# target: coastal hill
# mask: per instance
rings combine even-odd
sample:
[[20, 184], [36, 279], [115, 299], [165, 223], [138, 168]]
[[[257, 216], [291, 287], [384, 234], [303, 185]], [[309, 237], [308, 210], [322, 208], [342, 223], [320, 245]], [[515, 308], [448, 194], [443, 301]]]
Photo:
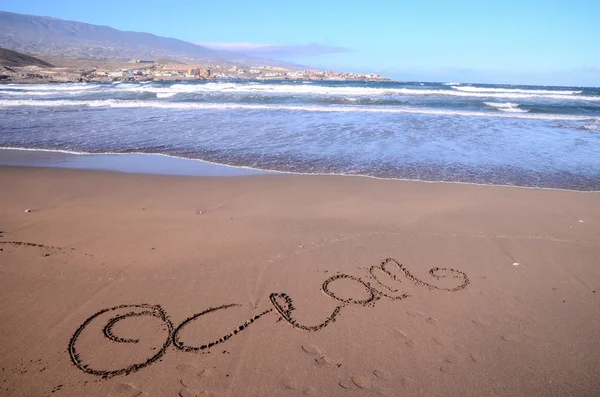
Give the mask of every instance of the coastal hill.
[[53, 67], [53, 65], [40, 59], [7, 49], [3, 48], [0, 48], [0, 66], [17, 67], [34, 66], [45, 67], [43, 68]]
[[160, 58], [170, 58], [189, 63], [218, 64], [254, 66], [264, 66], [268, 65], [296, 69], [295, 65], [222, 51], [218, 51], [177, 39], [161, 37], [147, 33], [122, 31], [109, 27], [53, 18], [0, 11], [0, 47], [6, 48], [28, 54], [65, 58], [89, 58], [109, 60], [128, 60], [132, 59], [153, 60]]

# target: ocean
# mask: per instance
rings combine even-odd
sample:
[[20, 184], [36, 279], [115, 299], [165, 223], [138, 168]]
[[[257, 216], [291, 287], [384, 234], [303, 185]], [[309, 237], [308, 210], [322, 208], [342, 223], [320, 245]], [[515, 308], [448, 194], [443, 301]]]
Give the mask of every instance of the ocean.
[[72, 84], [0, 84], [0, 147], [92, 154], [149, 153], [207, 161], [222, 164], [293, 173], [359, 175], [382, 178], [453, 182], [595, 191], [600, 191], [600, 88], [405, 82], [244, 82], [175, 82]]

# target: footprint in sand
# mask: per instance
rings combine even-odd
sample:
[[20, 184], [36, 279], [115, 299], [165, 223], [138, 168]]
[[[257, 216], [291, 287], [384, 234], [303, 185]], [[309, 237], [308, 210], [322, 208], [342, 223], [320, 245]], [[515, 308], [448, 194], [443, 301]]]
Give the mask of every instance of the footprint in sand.
[[181, 376], [180, 383], [182, 387], [183, 385], [185, 391], [190, 395], [195, 395], [192, 393], [199, 393], [195, 390], [202, 389], [202, 380], [203, 376], [207, 374], [205, 370], [199, 370], [195, 365], [184, 363], [180, 363], [175, 367]]
[[321, 351], [317, 346], [310, 344], [304, 344], [302, 345], [301, 346], [302, 350], [308, 354], [315, 356], [322, 356]]
[[442, 373], [449, 374], [454, 374], [454, 369], [453, 365], [457, 363], [458, 362], [460, 358], [454, 353], [451, 352], [444, 355], [442, 364], [439, 369]]
[[407, 314], [412, 317], [417, 317], [422, 316], [420, 317], [425, 317], [425, 314], [422, 312], [413, 310], [409, 310], [408, 309]]
[[424, 313], [420, 311], [412, 310], [408, 310], [407, 313], [410, 317], [423, 318], [424, 318], [427, 323], [433, 324], [437, 323], [438, 320], [434, 317], [428, 316]]
[[352, 381], [351, 379], [343, 379], [338, 383], [340, 387], [350, 390], [356, 387]]
[[503, 334], [502, 336], [501, 334], [501, 339], [505, 341], [510, 342], [516, 341], [516, 337], [514, 335], [510, 334]]
[[351, 379], [352, 383], [361, 389], [370, 389], [371, 387], [371, 382], [369, 378], [357, 375], [355, 375], [351, 377]]
[[113, 391], [108, 394], [109, 397], [129, 397], [148, 396], [148, 394], [139, 389], [135, 386], [131, 384], [120, 383], [115, 386]]
[[373, 372], [373, 374], [375, 377], [384, 381], [388, 381], [391, 379], [391, 375], [387, 372], [383, 370], [377, 369], [376, 368]]
[[444, 361], [448, 363], [453, 363], [457, 362], [457, 358], [455, 354], [450, 353], [445, 356], [444, 357]]
[[399, 329], [394, 328], [395, 333], [402, 338], [407, 338], [407, 334], [403, 331]]
[[200, 396], [200, 393], [198, 391], [191, 389], [182, 389], [177, 395], [177, 397], [196, 397]]
[[194, 390], [190, 390], [182, 389], [177, 395], [177, 397], [217, 397], [217, 395], [216, 394], [204, 391], [200, 392]]
[[282, 383], [285, 389], [288, 390], [298, 390], [299, 388], [298, 382], [293, 378], [285, 376], [282, 380]]
[[314, 358], [314, 362], [318, 365], [327, 368], [331, 368], [340, 367], [342, 364], [336, 363], [324, 355], [319, 347], [311, 344], [302, 344], [301, 347], [302, 351], [306, 353]]
[[417, 344], [415, 340], [409, 338], [407, 334], [403, 331], [398, 329], [394, 329], [395, 333], [402, 339], [407, 346], [411, 347], [411, 348], [416, 346], [416, 344]]
[[320, 356], [322, 357], [315, 358], [315, 362], [319, 365], [325, 367], [330, 368], [335, 366], [335, 363], [334, 363], [330, 360], [324, 356]]
[[[385, 391], [391, 391], [392, 385], [389, 384], [393, 377], [389, 372], [379, 369], [375, 369], [369, 374], [364, 376], [360, 375], [353, 375], [348, 378], [343, 379], [338, 383], [340, 387], [349, 390], [356, 389], [365, 390], [373, 390], [376, 392], [382, 393]], [[401, 377], [400, 380], [403, 386], [405, 382], [405, 378]], [[396, 389], [400, 384], [392, 388]], [[385, 394], [390, 394], [386, 392]]]

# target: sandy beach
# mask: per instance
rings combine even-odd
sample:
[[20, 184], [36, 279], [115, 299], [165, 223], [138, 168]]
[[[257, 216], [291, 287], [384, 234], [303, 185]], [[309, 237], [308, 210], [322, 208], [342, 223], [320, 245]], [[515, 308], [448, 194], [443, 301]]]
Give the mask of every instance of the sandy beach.
[[49, 168], [0, 167], [0, 319], [0, 394], [4, 396], [484, 396], [596, 396], [600, 387], [600, 193], [402, 181], [334, 176], [262, 175], [235, 177], [166, 176]]

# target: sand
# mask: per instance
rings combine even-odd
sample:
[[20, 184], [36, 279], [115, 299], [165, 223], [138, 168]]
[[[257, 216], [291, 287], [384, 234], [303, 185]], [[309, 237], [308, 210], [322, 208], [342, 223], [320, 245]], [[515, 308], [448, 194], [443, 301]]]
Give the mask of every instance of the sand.
[[594, 396], [600, 389], [600, 194], [592, 193], [451, 184], [377, 180], [357, 177], [270, 175], [222, 178], [147, 175], [61, 169], [0, 167], [0, 369], [0, 395], [13, 396]]

